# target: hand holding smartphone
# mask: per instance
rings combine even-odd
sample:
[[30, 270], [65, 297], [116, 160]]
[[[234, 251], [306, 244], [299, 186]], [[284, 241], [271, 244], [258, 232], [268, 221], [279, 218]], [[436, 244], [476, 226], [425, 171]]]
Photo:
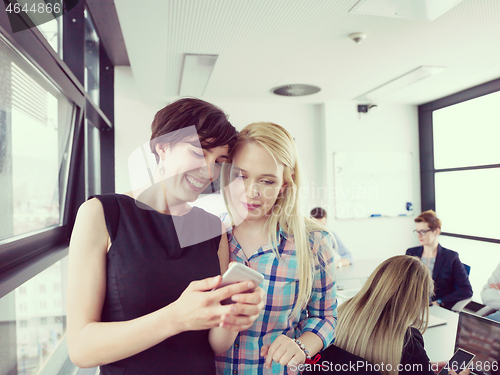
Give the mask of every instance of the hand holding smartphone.
[[[264, 276], [260, 273], [240, 263], [234, 262], [229, 265], [229, 267], [224, 274], [220, 283], [215, 289], [219, 289], [228, 285], [240, 282], [249, 281], [253, 281], [256, 287], [264, 280]], [[225, 304], [236, 303], [229, 298], [221, 302], [224, 306]]]
[[475, 355], [469, 352], [459, 348], [455, 353], [448, 363], [442, 368], [438, 375], [448, 375], [448, 369], [451, 368], [455, 370], [458, 373], [467, 368], [475, 356]]

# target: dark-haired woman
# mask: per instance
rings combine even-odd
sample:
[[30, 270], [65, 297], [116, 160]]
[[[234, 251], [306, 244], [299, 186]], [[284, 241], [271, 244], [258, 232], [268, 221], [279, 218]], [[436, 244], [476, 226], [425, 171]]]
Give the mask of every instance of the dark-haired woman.
[[[67, 318], [68, 348], [72, 361], [80, 367], [101, 366], [101, 374], [215, 374], [215, 352], [222, 352], [231, 346], [238, 332], [251, 326], [262, 308], [262, 289], [257, 288], [251, 293], [242, 293], [256, 287], [251, 283], [240, 283], [212, 291], [220, 282], [220, 274], [227, 269], [229, 256], [227, 238], [218, 219], [202, 210], [189, 205], [218, 175], [221, 164], [236, 141], [236, 131], [219, 108], [196, 98], [185, 98], [172, 103], [158, 112], [153, 122], [150, 146], [158, 165], [152, 177], [151, 186], [136, 193], [101, 195], [87, 201], [80, 207], [70, 243]], [[229, 297], [236, 301], [234, 305], [221, 305], [220, 301]]]
[[445, 248], [440, 245], [438, 241], [438, 237], [441, 232], [441, 222], [433, 210], [429, 210], [422, 213], [415, 219], [416, 227], [415, 231], [422, 246], [407, 249], [406, 255], [419, 257], [429, 270], [435, 283], [435, 287], [434, 294], [431, 300], [433, 304], [450, 309], [459, 301], [471, 298], [473, 293], [465, 267], [460, 260], [457, 252]]

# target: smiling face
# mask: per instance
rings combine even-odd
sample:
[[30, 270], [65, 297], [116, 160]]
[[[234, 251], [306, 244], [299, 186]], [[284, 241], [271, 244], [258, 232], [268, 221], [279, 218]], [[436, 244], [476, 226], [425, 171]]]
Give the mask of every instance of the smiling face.
[[228, 146], [219, 146], [208, 149], [201, 148], [198, 139], [187, 138], [171, 146], [167, 144], [156, 144], [156, 150], [160, 158], [159, 164], [160, 170], [163, 166], [163, 173], [160, 177], [163, 181], [165, 188], [165, 192], [169, 206], [174, 206], [188, 202], [192, 202], [196, 200], [201, 192], [207, 188], [211, 182], [219, 177], [222, 163], [228, 158]]
[[426, 246], [434, 246], [438, 236], [440, 233], [440, 229], [438, 228], [434, 231], [429, 230], [429, 224], [425, 222], [417, 222], [416, 225], [416, 230], [419, 231], [429, 231], [424, 234], [417, 233], [418, 238], [421, 245]]
[[277, 163], [272, 156], [265, 148], [254, 142], [250, 142], [242, 145], [234, 154], [230, 174], [230, 179], [231, 183], [227, 186], [227, 190], [230, 201], [238, 216], [244, 221], [265, 221], [275, 203], [280, 192], [284, 190], [286, 186], [283, 179], [283, 174], [285, 166], [281, 163]]

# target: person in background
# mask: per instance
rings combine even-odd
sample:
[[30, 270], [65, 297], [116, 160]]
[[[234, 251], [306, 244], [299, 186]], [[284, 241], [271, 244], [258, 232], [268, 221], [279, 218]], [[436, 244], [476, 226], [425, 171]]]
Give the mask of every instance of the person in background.
[[[335, 265], [337, 268], [353, 264], [352, 256], [350, 252], [335, 233], [332, 232], [337, 242]], [[316, 207], [311, 210], [310, 215], [311, 217], [326, 227], [327, 219], [327, 213], [322, 207]]]
[[439, 244], [438, 239], [441, 232], [441, 221], [437, 218], [436, 214], [433, 210], [429, 210], [422, 213], [415, 219], [416, 227], [414, 231], [417, 235], [420, 242], [421, 246], [410, 248], [406, 251], [406, 255], [416, 256], [426, 265], [430, 272], [434, 281], [435, 285], [434, 295], [431, 301], [433, 304], [450, 309], [459, 301], [472, 297], [473, 293], [466, 269], [460, 260], [457, 252], [444, 248]]
[[[336, 346], [380, 366], [380, 372], [384, 375], [434, 375], [436, 370], [445, 365], [445, 362], [431, 363], [425, 351], [422, 333], [427, 329], [429, 312], [429, 297], [433, 292], [433, 281], [426, 267], [415, 257], [401, 255], [392, 257], [381, 263], [369, 277], [359, 292], [352, 298], [341, 305], [338, 310], [338, 320]], [[470, 370], [463, 370], [460, 375], [468, 374]], [[328, 349], [321, 353], [328, 358]]]
[[[497, 310], [500, 310], [500, 263], [499, 263], [492, 275], [489, 279], [487, 283], [483, 288], [481, 295], [483, 303], [488, 306]], [[500, 311], [498, 311], [487, 316], [487, 318], [500, 322]]]

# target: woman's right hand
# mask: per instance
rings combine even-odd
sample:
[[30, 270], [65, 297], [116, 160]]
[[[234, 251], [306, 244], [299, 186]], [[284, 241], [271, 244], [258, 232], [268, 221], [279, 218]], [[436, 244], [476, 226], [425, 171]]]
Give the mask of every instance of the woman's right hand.
[[[263, 293], [257, 292], [261, 296], [260, 300], [255, 299], [254, 303], [237, 303], [229, 305], [221, 305], [221, 301], [255, 288], [254, 283], [250, 281], [237, 283], [218, 289], [212, 290], [220, 284], [221, 276], [214, 277], [191, 282], [181, 295], [171, 306], [174, 310], [175, 317], [175, 321], [179, 324], [178, 329], [181, 331], [200, 330], [207, 329], [219, 326], [223, 326], [225, 322], [232, 320], [233, 326], [231, 330], [238, 330], [238, 326], [245, 326], [252, 323], [255, 318], [263, 307]], [[231, 317], [231, 315], [238, 315], [238, 318]], [[237, 326], [234, 325], [237, 321]]]

